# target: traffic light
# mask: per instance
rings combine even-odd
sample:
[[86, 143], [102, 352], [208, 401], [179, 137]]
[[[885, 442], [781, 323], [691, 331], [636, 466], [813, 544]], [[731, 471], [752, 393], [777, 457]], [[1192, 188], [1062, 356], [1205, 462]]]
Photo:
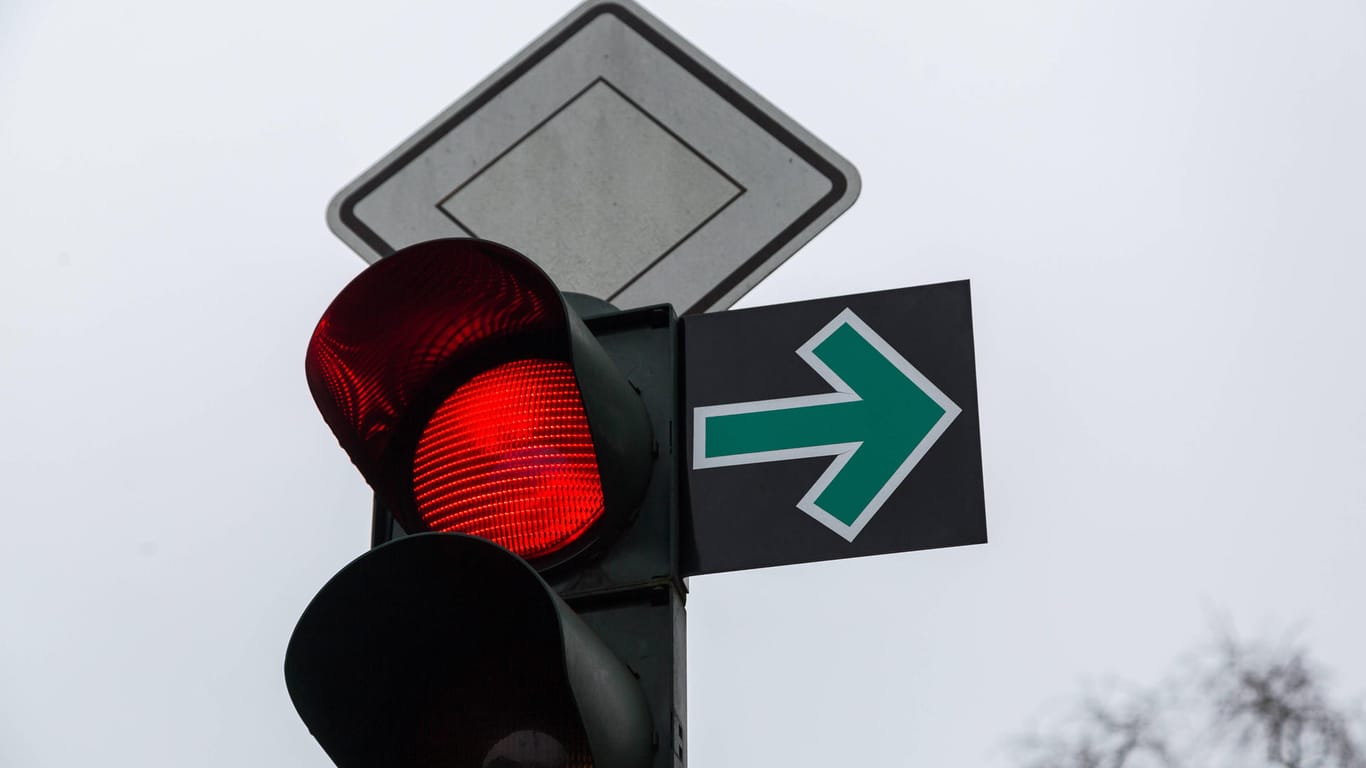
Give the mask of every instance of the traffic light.
[[289, 692], [304, 722], [337, 766], [468, 766], [472, 768], [662, 768], [684, 765], [684, 589], [678, 568], [678, 424], [676, 318], [667, 305], [621, 312], [600, 301], [562, 293], [534, 263], [504, 246], [474, 239], [446, 239], [406, 247], [366, 269], [340, 293], [318, 323], [305, 358], [309, 386], [325, 421], [376, 494], [375, 546], [336, 575], [305, 609], [288, 647], [284, 668]]

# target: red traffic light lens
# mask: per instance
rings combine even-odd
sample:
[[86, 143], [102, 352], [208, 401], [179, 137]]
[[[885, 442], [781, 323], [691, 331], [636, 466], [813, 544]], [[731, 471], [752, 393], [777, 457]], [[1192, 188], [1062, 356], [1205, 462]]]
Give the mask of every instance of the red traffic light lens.
[[652, 424], [639, 395], [549, 278], [529, 259], [493, 242], [444, 238], [407, 247], [366, 268], [339, 293], [318, 322], [304, 361], [310, 389], [323, 417], [345, 451], [405, 532], [461, 532], [492, 540], [544, 569], [557, 567], [618, 533], [643, 497], [654, 459]]
[[551, 555], [582, 536], [604, 513], [603, 493], [594, 445], [572, 367], [560, 360], [532, 359], [508, 362], [478, 374], [457, 388], [436, 410], [419, 438], [413, 462], [413, 488], [420, 521], [427, 530], [464, 533], [488, 539], [529, 560]]

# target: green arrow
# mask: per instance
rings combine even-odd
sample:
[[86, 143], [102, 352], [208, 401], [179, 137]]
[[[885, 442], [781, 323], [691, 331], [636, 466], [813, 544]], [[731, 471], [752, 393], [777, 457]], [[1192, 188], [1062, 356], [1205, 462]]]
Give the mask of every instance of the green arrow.
[[796, 506], [851, 542], [962, 410], [849, 309], [844, 310], [795, 352], [834, 388], [831, 393], [694, 408], [694, 469], [822, 456], [836, 458]]

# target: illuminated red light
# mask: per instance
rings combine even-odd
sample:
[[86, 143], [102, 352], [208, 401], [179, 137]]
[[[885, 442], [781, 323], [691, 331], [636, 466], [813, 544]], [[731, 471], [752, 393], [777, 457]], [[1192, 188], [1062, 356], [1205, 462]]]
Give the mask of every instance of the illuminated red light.
[[[496, 542], [543, 569], [565, 562], [617, 532], [644, 492], [653, 455], [650, 422], [635, 390], [611, 365], [597, 341], [565, 304], [557, 288], [533, 262], [503, 246], [477, 239], [433, 240], [402, 249], [364, 270], [340, 292], [319, 320], [304, 360], [309, 386], [322, 416], [385, 508], [405, 532], [438, 531], [461, 532]], [[590, 390], [582, 390], [584, 370], [589, 372]]]
[[535, 359], [509, 362], [478, 374], [455, 390], [435, 411], [418, 441], [413, 463], [413, 487], [419, 518], [427, 530], [467, 533], [494, 541], [522, 557], [533, 559], [554, 553], [583, 535], [603, 514], [604, 502], [595, 449], [573, 371], [567, 363], [557, 360]]

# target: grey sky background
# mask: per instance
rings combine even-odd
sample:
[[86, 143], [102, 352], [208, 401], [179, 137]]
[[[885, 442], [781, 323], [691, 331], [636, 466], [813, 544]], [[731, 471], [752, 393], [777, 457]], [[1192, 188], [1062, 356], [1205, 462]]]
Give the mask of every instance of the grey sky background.
[[[741, 302], [740, 307], [967, 278], [972, 279], [990, 545], [695, 578], [689, 602], [689, 763], [700, 768], [854, 765], [1008, 767], [1008, 738], [1083, 686], [1111, 679], [1154, 681], [1219, 618], [1246, 634], [1296, 632], [1331, 670], [1341, 693], [1366, 692], [1366, 630], [1359, 587], [1366, 579], [1366, 364], [1366, 7], [1359, 2], [842, 2], [654, 1], [647, 8], [857, 165], [864, 181], [860, 202]], [[369, 492], [316, 413], [302, 376], [303, 347], [323, 307], [364, 264], [325, 229], [323, 207], [339, 188], [564, 15], [573, 3], [112, 3], [9, 0], [0, 6], [0, 371], [0, 471], [8, 507], [0, 543], [0, 766], [328, 766], [286, 697], [280, 665], [292, 625], [317, 588], [367, 545]]]

